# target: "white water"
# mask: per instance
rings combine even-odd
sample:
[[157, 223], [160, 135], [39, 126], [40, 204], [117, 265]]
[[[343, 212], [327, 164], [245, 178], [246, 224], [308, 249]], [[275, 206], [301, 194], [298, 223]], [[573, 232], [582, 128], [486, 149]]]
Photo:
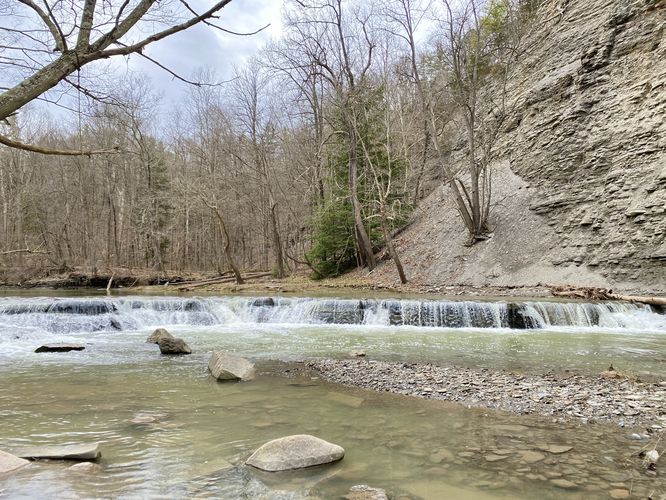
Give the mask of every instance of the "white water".
[[[503, 302], [321, 299], [314, 298], [192, 297], [18, 298], [0, 298], [0, 364], [48, 364], [53, 363], [114, 364], [151, 362], [159, 351], [155, 345], [144, 342], [151, 329], [164, 327], [187, 342], [197, 354], [203, 355], [217, 348], [253, 358], [292, 360], [313, 357], [345, 357], [351, 350], [364, 349], [372, 358], [402, 361], [415, 361], [512, 369], [540, 369], [544, 366], [576, 369], [593, 373], [603, 370], [611, 363], [622, 369], [666, 373], [666, 316], [645, 307], [628, 304], [604, 303], [595, 304], [546, 302], [507, 303]], [[86, 351], [60, 354], [37, 354], [33, 351], [43, 343], [68, 342], [86, 344]]]
[[[288, 325], [317, 325], [414, 326], [421, 327], [502, 329], [511, 328], [525, 329], [564, 328], [573, 331], [594, 329], [666, 333], [666, 315], [655, 312], [648, 306], [610, 302], [589, 303], [531, 302], [511, 304], [500, 302], [387, 300], [225, 297], [204, 298], [152, 297], [125, 297], [121, 298], [0, 298], [0, 336], [11, 334], [11, 329], [36, 330], [60, 334], [106, 331], [136, 331], [155, 327], [184, 326], [208, 327], [217, 326], [269, 324]], [[524, 320], [519, 325], [516, 321], [515, 315]]]

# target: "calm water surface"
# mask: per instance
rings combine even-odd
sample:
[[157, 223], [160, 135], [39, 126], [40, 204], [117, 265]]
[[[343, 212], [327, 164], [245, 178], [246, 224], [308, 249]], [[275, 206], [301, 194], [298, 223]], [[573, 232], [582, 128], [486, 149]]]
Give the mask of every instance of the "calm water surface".
[[[344, 389], [309, 378], [290, 379], [265, 375], [252, 382], [224, 384], [213, 381], [205, 372], [206, 355], [195, 354], [186, 358], [162, 358], [155, 354], [152, 360], [133, 364], [95, 365], [74, 362], [86, 352], [58, 355], [65, 363], [28, 364], [2, 368], [0, 443], [3, 449], [31, 445], [101, 442], [103, 453], [99, 471], [82, 473], [66, 470], [66, 464], [39, 462], [0, 482], [0, 496], [11, 498], [285, 498], [337, 498], [354, 485], [367, 482], [408, 498], [607, 498], [612, 483], [630, 485], [636, 493], [647, 494], [650, 488], [664, 491], [664, 479], [646, 478], [632, 455], [642, 445], [627, 438], [628, 431], [600, 425], [554, 425], [551, 420], [470, 410], [450, 404]], [[317, 470], [285, 475], [261, 474], [242, 466], [243, 461], [266, 440], [297, 433], [310, 433], [344, 446], [348, 453], [341, 463]], [[570, 444], [574, 449], [560, 456], [539, 450], [546, 444]], [[143, 414], [158, 415], [159, 422], [135, 426], [128, 421]], [[564, 478], [578, 485], [575, 491], [563, 490], [551, 481]], [[264, 373], [272, 368], [263, 364]]]

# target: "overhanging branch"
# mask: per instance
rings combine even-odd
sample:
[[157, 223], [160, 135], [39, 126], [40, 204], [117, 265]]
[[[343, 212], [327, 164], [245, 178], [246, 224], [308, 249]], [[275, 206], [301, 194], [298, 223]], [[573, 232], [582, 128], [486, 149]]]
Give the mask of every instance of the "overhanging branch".
[[118, 146], [110, 149], [100, 150], [63, 150], [47, 148], [35, 145], [23, 143], [19, 141], [14, 140], [0, 134], [0, 144], [13, 148], [46, 155], [69, 156], [89, 156], [100, 154], [112, 154], [121, 152]]

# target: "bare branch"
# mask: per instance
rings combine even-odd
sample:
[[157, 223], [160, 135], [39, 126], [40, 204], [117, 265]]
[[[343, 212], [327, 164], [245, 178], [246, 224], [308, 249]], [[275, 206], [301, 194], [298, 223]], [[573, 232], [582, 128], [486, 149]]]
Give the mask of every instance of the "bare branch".
[[13, 148], [47, 155], [68, 156], [89, 156], [103, 154], [112, 154], [117, 153], [121, 150], [117, 147], [111, 149], [101, 150], [81, 150], [77, 151], [73, 150], [66, 150], [52, 149], [34, 145], [24, 143], [14, 140], [0, 134], [0, 144]]
[[56, 50], [63, 52], [67, 49], [65, 40], [57, 24], [53, 22], [52, 18], [40, 7], [31, 0], [18, 0], [22, 3], [30, 8], [37, 13], [49, 30], [54, 40], [56, 46]]

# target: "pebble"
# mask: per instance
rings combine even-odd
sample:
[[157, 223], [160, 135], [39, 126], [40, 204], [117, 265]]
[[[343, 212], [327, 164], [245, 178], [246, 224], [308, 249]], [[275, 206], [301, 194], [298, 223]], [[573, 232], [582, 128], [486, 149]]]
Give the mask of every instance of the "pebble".
[[645, 457], [645, 461], [650, 464], [656, 464], [660, 457], [660, 456], [659, 452], [655, 449], [646, 452]]
[[626, 499], [630, 497], [630, 491], [625, 489], [612, 489], [614, 490], [610, 490], [609, 494], [611, 498], [616, 499]]

